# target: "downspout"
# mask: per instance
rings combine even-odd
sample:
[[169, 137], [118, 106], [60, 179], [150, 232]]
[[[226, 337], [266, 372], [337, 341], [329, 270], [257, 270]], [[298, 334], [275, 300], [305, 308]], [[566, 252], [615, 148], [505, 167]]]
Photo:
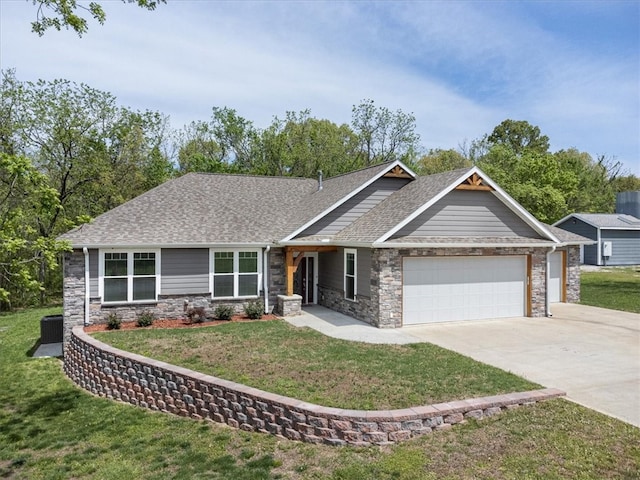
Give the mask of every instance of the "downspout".
[[85, 285], [85, 305], [84, 324], [85, 326], [89, 325], [90, 305], [90, 284], [89, 261], [89, 253], [87, 247], [83, 247], [84, 261]]
[[545, 297], [545, 301], [546, 317], [552, 317], [550, 306], [550, 276], [551, 260], [551, 256], [557, 248], [555, 244], [547, 253], [546, 260], [546, 280]]
[[263, 281], [264, 303], [264, 310], [265, 314], [269, 314], [269, 295], [268, 282], [269, 284], [268, 275], [269, 268], [268, 265], [268, 255], [270, 251], [270, 245], [267, 245], [263, 253]]

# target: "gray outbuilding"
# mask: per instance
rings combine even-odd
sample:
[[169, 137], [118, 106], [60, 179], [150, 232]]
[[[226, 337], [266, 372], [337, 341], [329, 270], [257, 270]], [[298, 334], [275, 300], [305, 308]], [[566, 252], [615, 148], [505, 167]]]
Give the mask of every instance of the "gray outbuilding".
[[586, 264], [597, 265], [640, 265], [640, 207], [640, 191], [618, 193], [616, 207], [617, 213], [610, 214], [596, 213], [573, 213], [556, 222], [554, 226], [596, 241], [591, 245], [583, 245], [581, 252], [581, 261]]

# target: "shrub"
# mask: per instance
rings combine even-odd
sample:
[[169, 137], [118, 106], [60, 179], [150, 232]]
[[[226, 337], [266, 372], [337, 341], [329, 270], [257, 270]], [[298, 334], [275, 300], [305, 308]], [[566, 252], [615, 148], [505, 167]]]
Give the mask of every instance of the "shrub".
[[244, 310], [245, 314], [251, 319], [261, 319], [264, 312], [264, 306], [261, 300], [254, 300], [256, 301], [251, 301], [245, 305]]
[[234, 308], [228, 305], [218, 305], [215, 309], [214, 314], [215, 318], [221, 320], [231, 320], [232, 317], [234, 313]]
[[155, 318], [153, 313], [148, 311], [144, 311], [137, 319], [136, 325], [139, 327], [147, 327], [152, 325], [154, 321]]
[[121, 320], [117, 315], [116, 313], [110, 313], [107, 318], [107, 329], [110, 330], [116, 330], [121, 328]]

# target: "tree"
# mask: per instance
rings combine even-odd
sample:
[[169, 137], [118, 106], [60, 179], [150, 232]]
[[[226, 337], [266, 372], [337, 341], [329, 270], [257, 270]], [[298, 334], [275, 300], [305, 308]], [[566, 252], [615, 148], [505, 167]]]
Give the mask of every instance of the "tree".
[[220, 173], [238, 173], [239, 169], [234, 164], [224, 161], [223, 156], [223, 151], [214, 137], [212, 130], [211, 125], [205, 122], [199, 121], [193, 122], [176, 133], [174, 138], [178, 148], [178, 153], [177, 157], [179, 174], [193, 172]]
[[471, 161], [459, 152], [453, 149], [444, 150], [440, 149], [431, 149], [427, 154], [422, 156], [416, 161], [414, 166], [418, 174], [423, 175], [428, 175], [472, 166]]
[[494, 128], [493, 132], [486, 138], [490, 145], [504, 145], [517, 155], [523, 154], [526, 150], [533, 151], [537, 153], [547, 153], [549, 149], [549, 138], [545, 135], [541, 135], [539, 127], [531, 125], [526, 121], [518, 121], [507, 119]]
[[609, 213], [614, 211], [615, 203], [615, 193], [612, 182], [616, 179], [620, 172], [621, 164], [602, 156], [595, 161], [588, 153], [579, 151], [574, 148], [558, 151], [554, 155], [564, 169], [572, 171], [578, 180], [578, 184], [576, 190], [566, 195], [569, 212]]
[[565, 169], [555, 156], [549, 153], [538, 153], [532, 150], [526, 150], [522, 155], [518, 156], [506, 145], [500, 144], [492, 147], [487, 154], [479, 163], [480, 168], [484, 171], [510, 195], [539, 220], [551, 224], [571, 212], [566, 200], [574, 195], [578, 187], [578, 179], [575, 173], [569, 169]]
[[[155, 112], [134, 112], [117, 106], [115, 98], [109, 94], [64, 80], [29, 82], [20, 83], [9, 75], [4, 75], [0, 97], [2, 101], [0, 112], [0, 150], [11, 157], [26, 158], [43, 180], [37, 180], [56, 193], [56, 205], [48, 211], [40, 210], [29, 218], [28, 228], [36, 229], [38, 238], [51, 241], [59, 234], [136, 196], [166, 180], [172, 173], [173, 167], [162, 150], [166, 121], [165, 117]], [[45, 265], [49, 260], [46, 254], [40, 264], [39, 284], [49, 286], [60, 280], [45, 274], [52, 271]], [[32, 235], [31, 231], [24, 231], [25, 235]]]
[[621, 176], [614, 179], [611, 183], [613, 189], [615, 193], [630, 191], [640, 191], [640, 178], [632, 174]]
[[228, 164], [234, 164], [240, 172], [250, 172], [251, 168], [256, 146], [258, 145], [259, 132], [255, 129], [252, 122], [245, 119], [237, 114], [236, 110], [225, 107], [223, 108], [214, 107], [212, 119], [210, 123], [210, 127], [213, 138], [221, 149], [221, 153], [220, 160]]
[[61, 208], [56, 191], [48, 186], [46, 177], [35, 168], [27, 158], [0, 152], [0, 310], [31, 304], [40, 296], [44, 288], [41, 273], [43, 269], [53, 270], [57, 268], [57, 255], [69, 248], [67, 244], [42, 235], [40, 231], [40, 225], [44, 219], [56, 214]]
[[[83, 10], [91, 17], [102, 25], [106, 19], [106, 14], [100, 4], [94, 1], [90, 2], [88, 6], [78, 4], [78, 0], [31, 0], [37, 7], [36, 21], [32, 22], [32, 31], [42, 37], [47, 29], [53, 28], [59, 31], [64, 27], [66, 29], [72, 28], [80, 37], [88, 31], [88, 24], [86, 19], [81, 16], [79, 12]], [[154, 10], [160, 3], [166, 3], [166, 0], [122, 0], [123, 3], [132, 3], [148, 10]]]
[[365, 166], [396, 160], [401, 160], [406, 163], [411, 164], [415, 160], [419, 146], [419, 136], [415, 131], [415, 118], [413, 114], [408, 114], [401, 111], [391, 112], [388, 108], [375, 106], [373, 100], [364, 100], [358, 105], [352, 108], [352, 128], [360, 140], [359, 153], [359, 162]]
[[285, 175], [305, 177], [316, 177], [320, 170], [327, 176], [338, 175], [358, 168], [357, 155], [358, 139], [348, 125], [338, 125], [326, 119], [317, 119], [310, 116], [310, 111], [306, 110], [299, 113], [287, 112], [284, 120], [275, 118], [270, 127], [261, 133], [261, 159], [256, 161], [253, 169], [254, 173], [273, 175]]

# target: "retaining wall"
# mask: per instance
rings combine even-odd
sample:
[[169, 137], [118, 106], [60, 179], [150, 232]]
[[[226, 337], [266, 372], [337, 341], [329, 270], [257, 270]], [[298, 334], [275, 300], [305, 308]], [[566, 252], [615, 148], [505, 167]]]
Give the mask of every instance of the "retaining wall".
[[436, 430], [446, 429], [469, 418], [480, 419], [498, 414], [502, 411], [565, 395], [561, 390], [547, 389], [501, 395], [387, 411], [370, 411], [348, 410], [325, 407], [270, 393], [120, 350], [100, 342], [84, 332], [82, 327], [74, 327], [64, 353], [64, 371], [79, 386], [97, 395], [130, 403], [141, 407], [188, 417], [218, 422], [247, 431], [269, 433], [293, 440], [334, 445], [385, 445], [406, 440]]

